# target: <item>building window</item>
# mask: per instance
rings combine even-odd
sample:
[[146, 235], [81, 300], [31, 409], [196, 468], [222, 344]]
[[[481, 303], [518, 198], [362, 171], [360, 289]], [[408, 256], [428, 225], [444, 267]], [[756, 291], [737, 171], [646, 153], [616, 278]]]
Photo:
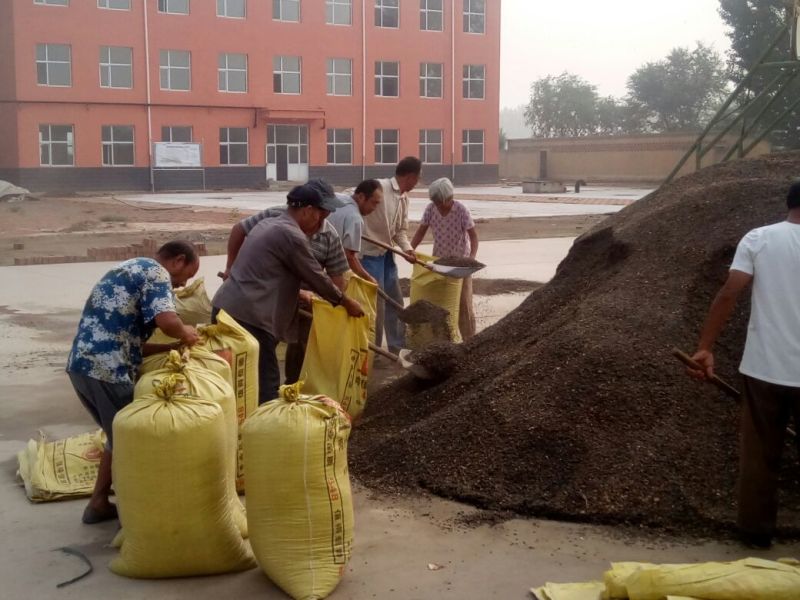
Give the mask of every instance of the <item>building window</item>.
[[116, 10], [130, 10], [130, 0], [98, 0], [98, 8]]
[[443, 0], [420, 0], [420, 29], [426, 31], [443, 31]]
[[387, 28], [399, 28], [399, 0], [375, 0], [375, 26]]
[[217, 0], [217, 16], [222, 17], [242, 19], [246, 17], [246, 0]]
[[352, 25], [352, 0], [326, 0], [326, 23], [333, 25]]
[[463, 31], [467, 33], [472, 33], [481, 34], [485, 32], [485, 0], [463, 0]]
[[352, 60], [343, 58], [329, 58], [327, 61], [327, 95], [348, 96], [352, 95]]
[[247, 54], [230, 54], [220, 54], [218, 61], [218, 90], [224, 92], [235, 92], [242, 93], [247, 92]]
[[100, 86], [106, 88], [132, 88], [132, 48], [101, 46], [100, 51]]
[[463, 65], [463, 98], [470, 99], [484, 99], [485, 77], [485, 65]]
[[183, 91], [187, 91], [191, 89], [191, 56], [189, 51], [175, 50], [160, 50], [160, 86], [162, 90]]
[[72, 125], [39, 125], [40, 162], [41, 166], [74, 166], [74, 134]]
[[134, 141], [134, 126], [110, 125], [112, 126], [104, 125], [102, 128], [102, 162], [103, 166], [131, 166], [135, 164]]
[[161, 140], [164, 142], [192, 142], [193, 135], [192, 126], [162, 126], [161, 131]]
[[248, 165], [248, 128], [220, 128], [220, 165]]
[[420, 97], [441, 98], [443, 87], [443, 65], [438, 63], [420, 63]]
[[69, 0], [34, 0], [34, 4], [44, 5], [59, 6], [69, 6]]
[[272, 0], [273, 8], [273, 19], [282, 21], [299, 22], [300, 20], [300, 0]]
[[463, 130], [462, 135], [462, 163], [484, 163], [484, 130]]
[[399, 159], [399, 133], [397, 129], [375, 129], [375, 163], [380, 164], [396, 164]]
[[69, 45], [57, 44], [36, 44], [36, 53], [37, 81], [38, 85], [67, 87], [71, 86], [71, 48]]
[[288, 94], [301, 94], [301, 58], [289, 56], [277, 56], [273, 58], [273, 88], [275, 93]]
[[171, 14], [189, 14], [189, 0], [158, 0], [158, 8], [159, 12]]
[[352, 129], [327, 129], [327, 164], [352, 164]]
[[422, 162], [426, 164], [442, 164], [442, 148], [443, 130], [431, 129], [433, 130], [419, 130], [419, 157]]
[[375, 61], [375, 96], [395, 97], [399, 96], [399, 62]]

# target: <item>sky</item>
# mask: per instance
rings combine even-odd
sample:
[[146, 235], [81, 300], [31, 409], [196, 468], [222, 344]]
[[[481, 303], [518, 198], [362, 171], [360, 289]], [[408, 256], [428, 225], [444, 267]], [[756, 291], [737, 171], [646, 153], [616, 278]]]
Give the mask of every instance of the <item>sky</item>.
[[724, 57], [729, 47], [725, 26], [717, 12], [719, 0], [541, 0], [502, 0], [500, 108], [518, 106], [527, 102], [531, 83], [538, 78], [567, 71], [581, 76], [596, 86], [601, 95], [624, 96], [628, 76], [644, 63], [664, 58], [672, 48], [679, 46], [694, 47], [697, 40], [712, 46]]

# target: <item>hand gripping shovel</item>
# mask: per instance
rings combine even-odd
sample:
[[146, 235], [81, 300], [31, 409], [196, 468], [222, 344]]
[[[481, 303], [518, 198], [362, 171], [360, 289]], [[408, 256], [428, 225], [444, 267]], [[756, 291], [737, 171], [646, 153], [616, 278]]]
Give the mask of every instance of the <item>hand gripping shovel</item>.
[[455, 278], [465, 278], [484, 268], [483, 266], [452, 266], [440, 265], [433, 263], [428, 263], [417, 259], [389, 245], [362, 235], [362, 239], [367, 242], [390, 251], [435, 273], [445, 276]]

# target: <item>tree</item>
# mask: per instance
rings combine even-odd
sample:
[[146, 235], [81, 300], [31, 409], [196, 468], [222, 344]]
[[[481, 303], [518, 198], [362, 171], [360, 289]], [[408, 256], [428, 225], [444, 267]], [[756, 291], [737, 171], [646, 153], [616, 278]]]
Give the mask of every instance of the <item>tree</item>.
[[[729, 28], [728, 35], [731, 42], [731, 49], [728, 55], [729, 75], [734, 82], [739, 83], [766, 49], [778, 31], [787, 21], [787, 12], [792, 4], [790, 0], [720, 0], [719, 14]], [[793, 148], [800, 147], [798, 132], [800, 128], [800, 115], [796, 112], [788, 117], [770, 137], [774, 143]], [[800, 95], [800, 82], [795, 82], [787, 88], [782, 98], [775, 102], [764, 117], [765, 123], [769, 123], [785, 111], [789, 104]], [[755, 95], [775, 76], [775, 72], [757, 73], [746, 88]], [[788, 43], [779, 44], [767, 59], [774, 61], [790, 60], [791, 51]]]
[[531, 97], [525, 112], [526, 123], [531, 127], [533, 137], [575, 137], [595, 133], [597, 120], [596, 107], [598, 95], [595, 86], [575, 75], [565, 72], [556, 77], [550, 76], [539, 79], [531, 85]]
[[502, 151], [506, 149], [507, 136], [503, 128], [501, 127], [499, 131], [499, 135], [498, 139], [499, 145], [499, 149]]
[[644, 131], [658, 132], [697, 131], [709, 120], [728, 94], [727, 74], [722, 58], [711, 48], [699, 42], [693, 51], [686, 48], [674, 48], [664, 60], [647, 63], [635, 71], [628, 79], [628, 99], [630, 119], [638, 122], [636, 127]]

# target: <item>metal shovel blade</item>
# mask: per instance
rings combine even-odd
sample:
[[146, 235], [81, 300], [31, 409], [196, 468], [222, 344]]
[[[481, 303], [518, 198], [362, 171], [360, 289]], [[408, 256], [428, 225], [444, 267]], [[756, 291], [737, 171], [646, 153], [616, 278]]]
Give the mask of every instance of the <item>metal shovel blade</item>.
[[435, 273], [445, 276], [455, 278], [465, 278], [484, 268], [483, 266], [472, 267], [464, 266], [451, 266], [439, 265], [432, 263], [425, 263], [425, 266]]
[[411, 361], [410, 358], [412, 351], [408, 349], [401, 349], [398, 354], [398, 361], [402, 367], [412, 373], [416, 377], [422, 379], [431, 379], [431, 374], [426, 368]]

